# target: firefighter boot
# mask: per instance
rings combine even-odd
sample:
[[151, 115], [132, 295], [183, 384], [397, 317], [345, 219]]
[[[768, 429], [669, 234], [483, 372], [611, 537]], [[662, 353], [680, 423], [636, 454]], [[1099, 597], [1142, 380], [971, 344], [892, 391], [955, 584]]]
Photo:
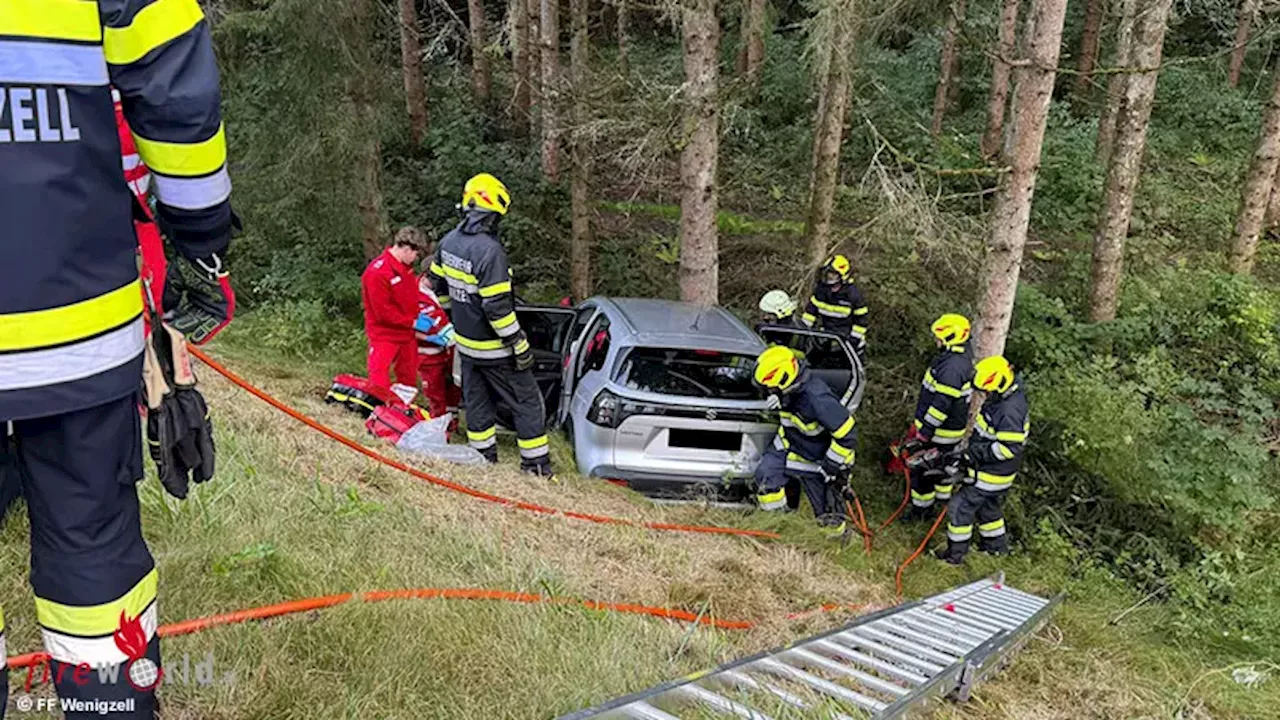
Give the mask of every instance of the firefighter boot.
[[963, 565], [965, 556], [969, 549], [969, 542], [957, 542], [949, 540], [946, 547], [939, 550], [934, 554], [937, 559], [952, 565]]

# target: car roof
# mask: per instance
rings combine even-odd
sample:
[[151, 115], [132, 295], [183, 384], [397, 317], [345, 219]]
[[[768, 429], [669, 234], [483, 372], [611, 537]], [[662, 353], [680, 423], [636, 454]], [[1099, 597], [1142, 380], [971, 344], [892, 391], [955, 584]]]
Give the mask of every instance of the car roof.
[[736, 317], [720, 307], [703, 308], [692, 304], [668, 300], [644, 298], [594, 298], [602, 308], [611, 308], [609, 314], [622, 322], [626, 328], [612, 328], [615, 342], [627, 345], [710, 350], [756, 355], [766, 348], [761, 338]]

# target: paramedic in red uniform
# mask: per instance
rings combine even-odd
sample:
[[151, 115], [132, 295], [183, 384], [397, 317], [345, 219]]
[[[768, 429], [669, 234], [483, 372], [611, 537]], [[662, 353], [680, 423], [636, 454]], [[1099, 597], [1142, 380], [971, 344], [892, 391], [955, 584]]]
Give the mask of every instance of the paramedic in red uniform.
[[456, 424], [461, 398], [461, 389], [452, 382], [452, 371], [454, 352], [453, 327], [447, 313], [441, 305], [431, 286], [432, 282], [429, 274], [424, 274], [419, 281], [420, 314], [415, 327], [418, 349], [418, 368], [430, 415], [437, 418], [447, 412], [452, 413]]
[[368, 361], [368, 377], [371, 382], [389, 390], [391, 386], [391, 371], [394, 366], [396, 382], [416, 389], [418, 357], [414, 326], [419, 314], [419, 297], [418, 280], [413, 269], [425, 251], [425, 242], [420, 234], [406, 232], [407, 228], [397, 233], [394, 243], [371, 262], [364, 272], [361, 279], [366, 333], [369, 342]]

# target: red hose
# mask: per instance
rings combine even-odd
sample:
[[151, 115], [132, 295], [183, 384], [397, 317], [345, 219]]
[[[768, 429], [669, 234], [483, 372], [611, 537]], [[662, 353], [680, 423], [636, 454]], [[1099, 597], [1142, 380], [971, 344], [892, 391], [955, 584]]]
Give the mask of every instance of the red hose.
[[642, 527], [653, 530], [743, 536], [772, 539], [778, 539], [780, 534], [767, 531], [722, 527], [638, 521], [557, 509], [491, 494], [423, 472], [375, 451], [306, 416], [244, 380], [196, 347], [189, 347], [191, 354], [232, 383], [300, 422], [345, 446], [378, 462], [406, 473], [426, 482], [485, 501], [539, 514], [552, 515], [598, 523]]
[[[195, 633], [215, 627], [300, 613], [342, 605], [353, 600], [366, 603], [413, 599], [446, 599], [487, 600], [529, 604], [578, 605], [587, 609], [648, 616], [699, 624], [725, 630], [748, 630], [759, 625], [760, 621], [726, 620], [676, 609], [633, 604], [615, 603], [484, 588], [414, 588], [394, 590], [377, 590], [360, 593], [345, 593], [295, 600], [163, 625], [156, 629], [158, 637], [170, 637]], [[7, 658], [7, 668], [11, 670], [39, 665], [49, 658], [44, 652], [34, 652]], [[866, 605], [825, 604], [810, 610], [784, 615], [785, 620], [795, 620], [834, 610], [862, 610]]]

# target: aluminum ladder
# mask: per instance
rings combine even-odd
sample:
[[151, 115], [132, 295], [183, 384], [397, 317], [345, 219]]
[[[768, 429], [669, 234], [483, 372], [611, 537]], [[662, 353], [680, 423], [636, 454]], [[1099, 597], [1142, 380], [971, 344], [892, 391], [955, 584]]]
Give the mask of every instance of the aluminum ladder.
[[1002, 573], [931, 597], [865, 615], [840, 628], [611, 701], [564, 716], [560, 720], [600, 719], [671, 720], [729, 717], [763, 720], [817, 717], [841, 720], [897, 718], [919, 711], [949, 695], [965, 702], [973, 686], [998, 671], [1046, 623], [1065, 595], [1047, 599], [1007, 586]]

